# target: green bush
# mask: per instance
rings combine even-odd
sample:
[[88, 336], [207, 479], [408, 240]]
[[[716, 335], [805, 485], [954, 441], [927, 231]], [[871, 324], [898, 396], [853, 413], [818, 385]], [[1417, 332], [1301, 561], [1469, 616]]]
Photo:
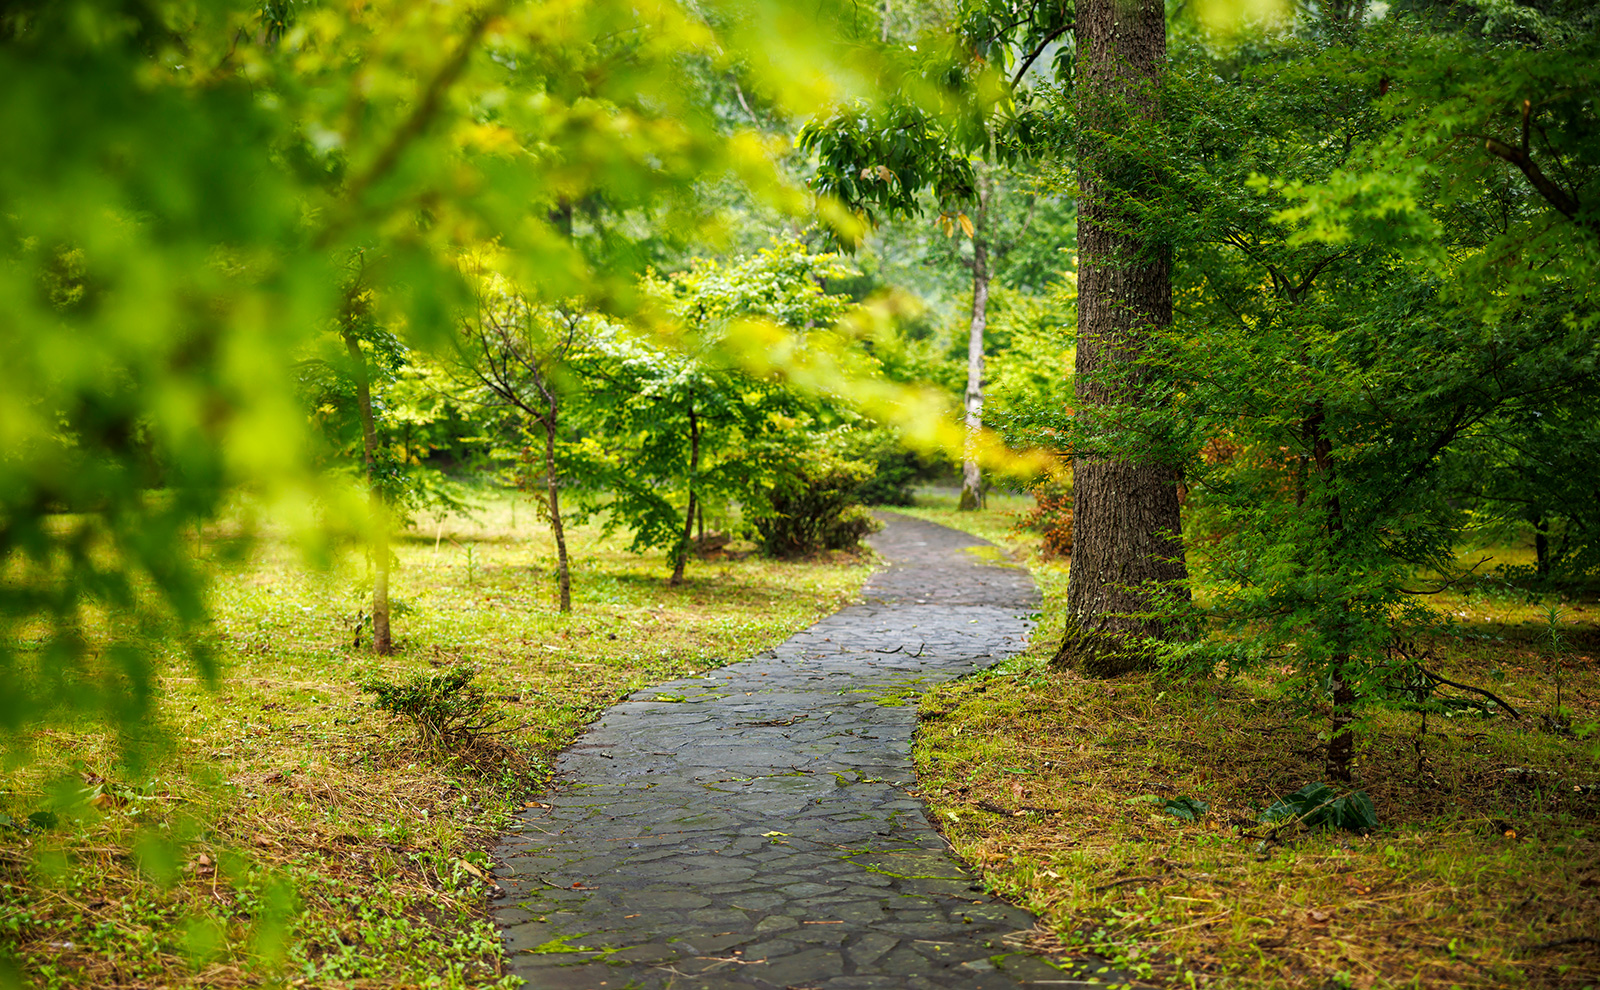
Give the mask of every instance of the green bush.
[[765, 553], [777, 557], [794, 557], [829, 549], [848, 549], [857, 546], [860, 540], [878, 528], [878, 524], [859, 503], [861, 485], [871, 475], [871, 467], [864, 462], [844, 459], [815, 450], [797, 458], [779, 472], [771, 486], [759, 492], [746, 514]]
[[489, 737], [505, 730], [507, 718], [492, 708], [481, 687], [471, 683], [478, 673], [475, 667], [463, 665], [444, 671], [418, 675], [400, 685], [373, 678], [363, 684], [363, 689], [376, 696], [374, 707], [409, 720], [415, 726], [420, 744], [428, 750], [442, 753], [476, 748]]
[[843, 457], [866, 464], [868, 472], [858, 486], [856, 497], [861, 504], [909, 506], [914, 502], [913, 485], [930, 480], [947, 467], [925, 456], [907, 449], [894, 431], [882, 428], [849, 430], [838, 443]]

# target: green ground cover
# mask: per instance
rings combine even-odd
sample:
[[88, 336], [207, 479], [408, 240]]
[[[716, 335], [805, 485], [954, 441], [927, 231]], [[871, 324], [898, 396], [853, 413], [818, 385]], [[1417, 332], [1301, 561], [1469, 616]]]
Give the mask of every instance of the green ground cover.
[[[1025, 656], [928, 694], [914, 753], [923, 795], [946, 836], [994, 888], [1043, 915], [1034, 941], [1045, 949], [1100, 952], [1157, 983], [1227, 987], [1594, 987], [1600, 982], [1600, 643], [1593, 591], [1537, 592], [1488, 579], [1439, 597], [1437, 607], [1457, 618], [1457, 633], [1417, 644], [1433, 653], [1430, 667], [1450, 679], [1486, 687], [1521, 712], [1520, 720], [1464, 708], [1451, 717], [1398, 710], [1378, 715], [1361, 741], [1356, 785], [1371, 795], [1380, 825], [1370, 833], [1260, 825], [1259, 814], [1270, 802], [1322, 777], [1323, 718], [1302, 718], [1266, 678], [1178, 682], [1153, 674], [1092, 681], [1046, 666], [1062, 631], [1047, 619]], [[1045, 617], [1060, 614], [1066, 566], [1037, 559], [1038, 537], [1013, 529], [1021, 500], [999, 498], [986, 511], [961, 515], [947, 499], [924, 500], [914, 514], [995, 539], [1028, 564], [1046, 597]], [[1206, 805], [1191, 821], [1167, 809], [1187, 796]], [[1553, 647], [1548, 637], [1552, 617], [1561, 637]], [[1526, 550], [1499, 554], [1518, 563]]]
[[[286, 541], [265, 540], [246, 564], [220, 574], [214, 588], [215, 642], [225, 665], [213, 690], [169, 664], [161, 711], [164, 734], [141, 767], [120, 764], [110, 737], [57, 730], [37, 735], [33, 762], [1, 783], [0, 942], [30, 985], [49, 987], [246, 986], [271, 978], [323, 987], [459, 987], [499, 981], [499, 941], [486, 919], [488, 846], [539, 789], [554, 756], [594, 715], [638, 688], [729, 663], [775, 644], [851, 599], [869, 569], [860, 557], [782, 563], [753, 556], [692, 561], [684, 585], [669, 588], [661, 559], [627, 554], [595, 528], [572, 527], [574, 611], [564, 616], [555, 611], [554, 553], [545, 527], [528, 504], [501, 500], [470, 517], [426, 520], [396, 541], [397, 654], [382, 659], [355, 645], [364, 597], [362, 556], [353, 550], [325, 571], [309, 571]], [[363, 682], [449, 671], [462, 664], [476, 667], [490, 705], [512, 730], [446, 755], [421, 745], [412, 725], [375, 709]]]

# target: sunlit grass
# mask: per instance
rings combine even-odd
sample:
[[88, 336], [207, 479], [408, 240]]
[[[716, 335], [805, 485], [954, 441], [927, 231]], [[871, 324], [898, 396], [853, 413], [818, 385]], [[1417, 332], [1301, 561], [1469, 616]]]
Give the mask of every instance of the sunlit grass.
[[[225, 670], [214, 690], [199, 683], [174, 657], [165, 668], [162, 737], [137, 769], [119, 762], [113, 740], [98, 732], [40, 731], [30, 765], [6, 778], [0, 812], [21, 827], [0, 828], [0, 942], [37, 986], [244, 986], [271, 975], [342, 987], [452, 987], [493, 983], [500, 969], [498, 940], [485, 920], [487, 847], [539, 787], [554, 756], [595, 714], [639, 688], [732, 662], [773, 645], [851, 599], [868, 570], [858, 558], [779, 563], [754, 557], [691, 562], [685, 584], [668, 588], [661, 558], [630, 555], [592, 526], [572, 528], [573, 613], [556, 612], [553, 542], [529, 505], [497, 500], [469, 518], [428, 519], [395, 542], [396, 654], [381, 658], [354, 644], [369, 597], [364, 554], [349, 547], [326, 570], [308, 570], [295, 546], [268, 538], [245, 564], [221, 573], [214, 587], [215, 639]], [[469, 764], [421, 750], [411, 728], [376, 711], [360, 685], [372, 678], [396, 679], [470, 663], [514, 731], [502, 738], [508, 759]], [[55, 825], [36, 829], [26, 817], [54, 813]]]

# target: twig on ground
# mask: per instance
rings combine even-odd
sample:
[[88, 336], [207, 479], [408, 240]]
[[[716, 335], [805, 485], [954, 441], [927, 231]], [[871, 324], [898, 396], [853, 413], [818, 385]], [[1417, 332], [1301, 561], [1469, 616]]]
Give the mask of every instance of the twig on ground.
[[1136, 876], [1123, 879], [1107, 884], [1091, 888], [1091, 893], [1101, 893], [1119, 887], [1140, 882], [1162, 881], [1175, 878], [1157, 876]]
[[1589, 936], [1577, 936], [1554, 940], [1523, 947], [1518, 950], [1522, 952], [1539, 952], [1568, 945], [1581, 944], [1589, 944], [1600, 945], [1600, 938]]

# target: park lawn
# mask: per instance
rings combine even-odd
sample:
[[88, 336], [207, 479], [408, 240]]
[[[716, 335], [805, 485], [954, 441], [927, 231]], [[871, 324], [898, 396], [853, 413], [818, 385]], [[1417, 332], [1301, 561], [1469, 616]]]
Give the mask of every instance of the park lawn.
[[[755, 558], [691, 561], [685, 584], [671, 589], [660, 556], [636, 557], [592, 527], [571, 528], [574, 612], [556, 612], [553, 543], [529, 504], [499, 500], [470, 517], [430, 520], [395, 541], [396, 654], [382, 659], [353, 645], [364, 599], [362, 554], [352, 549], [327, 571], [307, 571], [298, 550], [279, 539], [260, 542], [248, 563], [219, 574], [214, 590], [215, 643], [224, 665], [219, 683], [206, 688], [176, 659], [166, 664], [161, 739], [147, 745], [143, 766], [121, 764], [106, 734], [53, 729], [37, 733], [32, 763], [0, 780], [0, 862], [0, 947], [29, 984], [44, 987], [245, 986], [278, 981], [321, 987], [459, 987], [500, 983], [500, 946], [487, 914], [489, 846], [546, 781], [554, 756], [599, 712], [639, 688], [719, 666], [772, 646], [852, 599], [869, 569], [865, 556], [785, 563]], [[361, 684], [372, 677], [396, 681], [469, 663], [512, 730], [454, 756], [422, 747], [411, 725], [376, 710]]]
[[[944, 834], [993, 888], [1043, 916], [1033, 941], [1046, 950], [1099, 953], [1155, 983], [1228, 987], [1600, 987], [1600, 637], [1594, 593], [1541, 596], [1489, 581], [1436, 602], [1456, 615], [1462, 635], [1431, 642], [1435, 670], [1454, 680], [1486, 687], [1516, 707], [1524, 717], [1431, 716], [1399, 711], [1379, 717], [1361, 745], [1357, 782], [1374, 800], [1381, 827], [1370, 835], [1260, 827], [1258, 811], [1276, 798], [1322, 778], [1322, 719], [1299, 721], [1266, 677], [1182, 684], [1152, 674], [1093, 681], [1047, 666], [1059, 638], [1066, 567], [1036, 559], [1037, 538], [1011, 529], [1019, 500], [993, 499], [987, 512], [960, 514], [942, 500], [911, 512], [999, 541], [1028, 563], [1045, 595], [1045, 619], [1026, 656], [931, 692], [924, 700], [915, 756], [921, 791]], [[1546, 606], [1560, 600], [1569, 649], [1559, 659], [1538, 644]], [[1182, 822], [1160, 804], [1186, 795], [1210, 805], [1200, 820]], [[1551, 731], [1558, 681], [1576, 738]]]

